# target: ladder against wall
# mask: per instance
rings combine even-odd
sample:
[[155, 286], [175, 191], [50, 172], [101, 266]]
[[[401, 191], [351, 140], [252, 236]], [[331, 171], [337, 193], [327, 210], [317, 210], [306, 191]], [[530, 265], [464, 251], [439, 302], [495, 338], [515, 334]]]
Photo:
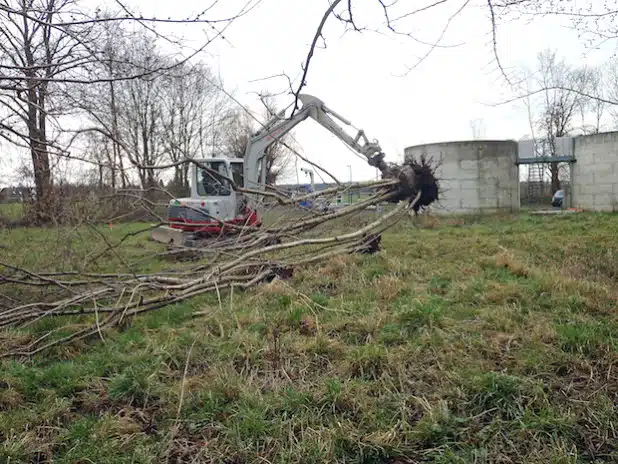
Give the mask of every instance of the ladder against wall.
[[528, 164], [527, 189], [527, 197], [529, 203], [539, 203], [544, 194], [544, 176], [545, 166], [542, 164]]

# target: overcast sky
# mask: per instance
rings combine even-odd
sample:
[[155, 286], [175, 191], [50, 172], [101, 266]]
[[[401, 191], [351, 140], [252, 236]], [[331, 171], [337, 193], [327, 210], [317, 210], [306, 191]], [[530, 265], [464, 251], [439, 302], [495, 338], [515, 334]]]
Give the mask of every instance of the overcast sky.
[[[381, 34], [349, 32], [344, 35], [342, 25], [331, 16], [325, 30], [326, 48], [317, 50], [313, 59], [305, 92], [321, 98], [331, 108], [365, 131], [370, 138], [377, 138], [390, 160], [399, 160], [405, 147], [416, 144], [469, 139], [473, 136], [471, 121], [481, 119], [484, 139], [518, 139], [530, 132], [528, 113], [522, 103], [491, 106], [514, 96], [497, 70], [491, 44], [491, 30], [486, 2], [472, 2], [451, 21], [440, 43], [449, 48], [431, 48], [410, 38], [387, 33], [378, 0], [358, 0], [353, 2], [357, 25], [380, 29]], [[284, 78], [250, 82], [281, 73], [297, 78], [317, 25], [329, 3], [325, 0], [264, 0], [260, 6], [232, 25], [222, 41], [209, 49], [208, 61], [222, 76], [228, 88], [236, 88], [241, 99], [256, 108], [254, 91], [281, 91], [288, 86]], [[531, 22], [522, 20], [500, 24], [497, 39], [500, 59], [508, 74], [524, 67], [534, 68], [537, 53], [549, 47], [572, 63], [600, 63], [606, 61], [613, 50], [587, 51], [566, 20], [544, 18]], [[348, 180], [350, 164], [354, 180], [372, 178], [375, 172], [326, 130], [312, 121], [306, 121], [295, 129], [295, 137], [307, 157], [325, 166], [341, 180]], [[442, 5], [394, 24], [403, 32], [413, 32], [416, 39], [431, 44], [437, 41], [450, 18], [463, 3], [450, 0]], [[429, 1], [401, 0], [395, 15], [410, 11]], [[183, 0], [183, 7], [197, 9], [202, 2]], [[236, 0], [226, 0], [220, 10], [231, 11]], [[169, 2], [161, 2], [156, 7], [173, 14]], [[147, 12], [149, 2], [143, 0], [140, 5]], [[291, 100], [288, 96], [280, 101], [285, 105]]]
[[[381, 34], [369, 32], [342, 34], [343, 27], [333, 16], [328, 20], [325, 32], [326, 48], [317, 49], [311, 65], [306, 92], [323, 99], [327, 105], [365, 131], [369, 138], [377, 138], [390, 161], [400, 159], [405, 147], [416, 144], [471, 139], [471, 121], [482, 119], [482, 137], [493, 139], [518, 139], [530, 133], [527, 111], [521, 103], [491, 106], [513, 96], [497, 70], [491, 45], [491, 29], [485, 2], [472, 2], [452, 20], [440, 43], [451, 47], [433, 49], [408, 37], [387, 33], [378, 0], [357, 0], [353, 3], [358, 26], [380, 27]], [[255, 91], [282, 91], [288, 86], [285, 78], [259, 80], [283, 72], [297, 79], [317, 25], [328, 5], [328, 0], [263, 0], [260, 5], [244, 17], [234, 22], [225, 34], [225, 39], [214, 42], [201, 58], [223, 77], [227, 89], [234, 90], [243, 103], [257, 110]], [[588, 53], [566, 21], [546, 18], [527, 23], [522, 20], [498, 25], [499, 58], [508, 72], [527, 67], [534, 68], [537, 53], [548, 47], [555, 49], [570, 62], [595, 64], [606, 61], [613, 50], [602, 50]], [[311, 121], [306, 121], [295, 129], [295, 137], [304, 155], [325, 166], [341, 180], [348, 180], [350, 164], [354, 180], [373, 178], [376, 172], [323, 128]], [[449, 19], [462, 3], [450, 0], [442, 5], [396, 23], [402, 32], [414, 32], [415, 38], [428, 43], [435, 43]], [[204, 8], [203, 0], [181, 0], [171, 1], [132, 0], [144, 13], [178, 17]], [[223, 0], [211, 15], [225, 15], [235, 11], [243, 0]], [[184, 26], [181, 31], [197, 43], [203, 40], [205, 26]], [[426, 0], [400, 0], [397, 15], [418, 7]], [[404, 75], [408, 67], [414, 66], [426, 54], [426, 59]], [[279, 103], [288, 105], [290, 98], [285, 96]]]

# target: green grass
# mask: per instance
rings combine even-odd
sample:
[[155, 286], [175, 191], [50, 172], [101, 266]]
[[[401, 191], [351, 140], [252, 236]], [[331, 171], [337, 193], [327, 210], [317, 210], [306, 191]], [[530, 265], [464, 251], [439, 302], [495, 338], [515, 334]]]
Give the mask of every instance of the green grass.
[[[296, 273], [292, 282], [275, 282], [244, 293], [223, 294], [221, 308], [216, 297], [205, 296], [135, 319], [130, 327], [107, 335], [105, 342], [69, 347], [25, 362], [3, 361], [0, 365], [0, 462], [28, 463], [43, 457], [56, 463], [92, 462], [101, 463], [216, 462], [227, 463], [394, 463], [417, 462], [448, 463], [597, 463], [618, 461], [618, 331], [616, 278], [618, 274], [617, 215], [580, 214], [551, 217], [528, 216], [430, 221], [422, 229], [404, 224], [384, 235], [382, 253], [372, 256], [345, 256]], [[94, 231], [22, 230], [0, 232], [0, 242], [10, 246], [3, 259], [35, 268], [82, 266], [97, 249]], [[140, 259], [155, 248], [143, 237], [134, 237], [100, 269], [122, 269], [123, 261]], [[111, 240], [118, 240], [127, 230], [137, 230], [144, 225], [130, 224], [99, 229]], [[149, 260], [143, 269], [157, 269], [167, 264]], [[193, 311], [205, 312], [203, 317], [190, 318]]]
[[24, 204], [20, 203], [0, 203], [0, 219], [5, 218], [5, 219], [14, 220], [23, 217], [24, 211]]

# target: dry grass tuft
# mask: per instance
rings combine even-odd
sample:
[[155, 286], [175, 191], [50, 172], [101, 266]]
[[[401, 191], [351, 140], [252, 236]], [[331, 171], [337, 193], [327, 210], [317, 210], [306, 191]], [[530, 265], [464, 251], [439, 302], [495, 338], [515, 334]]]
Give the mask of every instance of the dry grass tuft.
[[376, 278], [372, 283], [372, 285], [375, 289], [377, 297], [382, 304], [389, 304], [403, 292], [406, 288], [406, 282], [402, 279], [393, 275], [384, 275]]
[[339, 255], [328, 260], [325, 264], [318, 267], [316, 271], [316, 274], [323, 277], [328, 277], [334, 280], [342, 279], [344, 277], [349, 273], [351, 269], [355, 267], [356, 263], [356, 257], [349, 255]]
[[294, 296], [295, 294], [293, 289], [290, 285], [283, 281], [279, 279], [275, 279], [268, 283], [263, 285], [259, 287], [256, 291], [256, 295], [263, 295], [268, 297], [275, 296]]
[[530, 267], [515, 257], [514, 253], [508, 250], [504, 250], [496, 255], [493, 259], [494, 264], [498, 267], [507, 269], [515, 275], [521, 277], [528, 277], [530, 273]]

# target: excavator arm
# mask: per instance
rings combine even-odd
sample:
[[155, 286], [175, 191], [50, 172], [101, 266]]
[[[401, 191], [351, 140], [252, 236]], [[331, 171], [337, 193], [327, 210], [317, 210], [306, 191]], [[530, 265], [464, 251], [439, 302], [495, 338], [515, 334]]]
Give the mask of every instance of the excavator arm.
[[355, 137], [350, 136], [334, 119], [337, 119], [346, 125], [351, 126], [350, 122], [325, 106], [323, 101], [316, 97], [302, 93], [299, 97], [302, 104], [301, 109], [290, 118], [282, 119], [278, 116], [269, 121], [262, 130], [257, 133], [250, 139], [245, 152], [244, 163], [244, 171], [245, 187], [259, 190], [263, 189], [266, 183], [266, 168], [265, 155], [268, 147], [279, 140], [301, 122], [310, 117], [328, 130], [353, 149], [366, 157], [370, 165], [378, 168], [383, 172], [386, 168], [383, 152], [377, 141], [370, 142], [366, 136], [363, 130], [358, 130]]

